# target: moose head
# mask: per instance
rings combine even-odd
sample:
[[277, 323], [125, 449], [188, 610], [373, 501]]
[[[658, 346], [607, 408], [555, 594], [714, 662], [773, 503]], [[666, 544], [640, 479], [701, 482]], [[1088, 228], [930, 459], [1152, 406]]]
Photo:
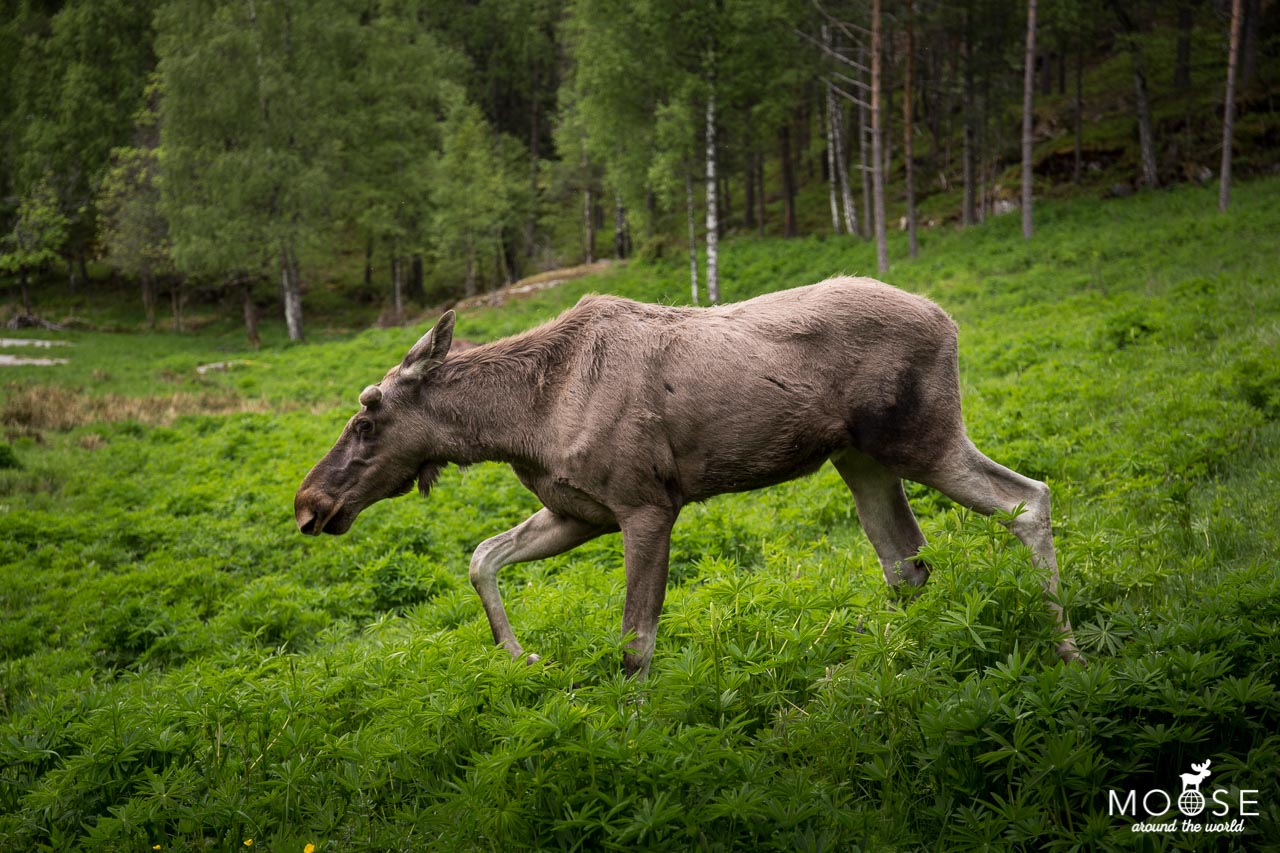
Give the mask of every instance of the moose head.
[[308, 473], [295, 496], [295, 518], [301, 532], [310, 535], [346, 533], [360, 512], [377, 501], [409, 493], [415, 481], [425, 497], [446, 462], [439, 456], [441, 436], [430, 428], [430, 420], [423, 417], [432, 374], [444, 361], [451, 347], [455, 315], [449, 310], [409, 351], [400, 364], [390, 370], [380, 383], [366, 387], [359, 396], [360, 409], [347, 423], [333, 447]]

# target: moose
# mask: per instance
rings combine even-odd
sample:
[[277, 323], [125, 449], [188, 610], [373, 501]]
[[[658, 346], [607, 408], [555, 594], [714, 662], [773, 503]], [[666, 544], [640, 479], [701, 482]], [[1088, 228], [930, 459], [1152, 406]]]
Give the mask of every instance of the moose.
[[647, 304], [608, 295], [588, 295], [558, 318], [522, 334], [451, 354], [455, 314], [449, 310], [380, 381], [359, 393], [359, 408], [328, 453], [308, 472], [295, 497], [295, 519], [302, 534], [344, 534], [365, 507], [413, 489], [427, 496], [444, 465], [504, 461], [544, 506], [522, 523], [479, 544], [468, 570], [497, 643], [517, 660], [525, 655], [505, 612], [496, 578], [504, 566], [558, 555], [606, 533], [621, 532], [625, 567], [623, 671], [642, 680], [648, 674], [667, 582], [670, 536], [683, 506], [726, 493], [753, 490], [811, 474], [829, 459], [849, 489], [888, 585], [918, 587], [929, 578], [930, 566], [916, 555], [926, 541], [907, 500], [902, 479], [919, 482], [982, 514], [1006, 513], [1006, 525], [1029, 548], [1057, 628], [1056, 651], [1064, 661], [1080, 660], [1067, 617], [1057, 599], [1059, 575], [1051, 531], [1049, 488], [988, 459], [968, 438], [961, 417], [957, 326], [936, 303], [872, 279], [843, 277], [707, 309]]

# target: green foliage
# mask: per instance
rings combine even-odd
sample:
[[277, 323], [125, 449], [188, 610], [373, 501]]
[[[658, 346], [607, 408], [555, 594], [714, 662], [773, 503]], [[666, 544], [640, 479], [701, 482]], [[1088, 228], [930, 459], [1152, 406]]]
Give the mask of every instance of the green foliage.
[[[1107, 811], [1107, 791], [1171, 789], [1192, 761], [1213, 758], [1213, 787], [1259, 790], [1259, 814], [1216, 849], [1269, 849], [1280, 834], [1280, 577], [1275, 572], [1280, 441], [1275, 405], [1276, 257], [1256, 250], [1280, 228], [1276, 179], [1239, 186], [1231, 214], [1218, 216], [1207, 190], [1185, 189], [1108, 203], [1045, 203], [1034, 248], [1004, 219], [967, 232], [922, 234], [928, 252], [894, 272], [894, 282], [931, 295], [958, 318], [967, 420], [976, 442], [995, 458], [1051, 483], [1065, 601], [1090, 666], [1057, 665], [1037, 570], [999, 521], [962, 512], [921, 486], [908, 489], [929, 540], [930, 583], [910, 601], [891, 596], [836, 472], [686, 508], [673, 540], [672, 579], [650, 680], [639, 686], [620, 677], [621, 543], [609, 536], [560, 557], [503, 570], [504, 599], [523, 644], [544, 659], [530, 668], [495, 648], [466, 570], [472, 548], [538, 508], [507, 469], [490, 464], [447, 470], [425, 504], [413, 496], [370, 507], [346, 537], [303, 538], [294, 531], [290, 502], [300, 478], [341, 429], [361, 388], [399, 358], [417, 333], [378, 329], [321, 344], [238, 353], [218, 329], [187, 338], [76, 333], [75, 359], [58, 375], [18, 368], [3, 391], [6, 431], [30, 390], [67, 417], [12, 442], [23, 468], [0, 468], [0, 847], [7, 849], [242, 849], [456, 849], [1183, 849], [1209, 839], [1141, 837]], [[734, 300], [870, 265], [870, 247], [853, 239], [728, 242], [723, 254], [726, 296]], [[687, 300], [680, 261], [637, 263], [459, 318], [459, 336], [484, 340], [542, 322], [593, 289], [673, 303]], [[206, 394], [235, 408], [158, 417], [178, 394]], [[254, 361], [240, 370], [200, 376], [193, 368], [214, 355]], [[117, 415], [107, 396], [147, 402]]]
[[5, 236], [5, 251], [0, 254], [0, 271], [25, 275], [57, 260], [59, 252], [66, 240], [68, 222], [60, 207], [58, 198], [50, 178], [46, 176], [35, 184], [31, 191], [21, 199], [16, 223], [11, 234]]
[[167, 221], [161, 208], [160, 191], [160, 156], [155, 111], [148, 110], [140, 115], [137, 145], [115, 149], [101, 185], [98, 204], [102, 217], [102, 231], [106, 260], [116, 269], [135, 278], [147, 279], [151, 276], [171, 272], [173, 267]]
[[488, 267], [488, 259], [501, 257], [503, 231], [518, 223], [522, 209], [528, 206], [528, 200], [522, 197], [522, 185], [517, 170], [518, 146], [506, 137], [495, 137], [478, 108], [465, 100], [455, 99], [449, 107], [442, 129], [442, 147], [432, 186], [433, 201], [436, 211], [433, 227], [436, 243], [445, 256], [463, 259], [467, 294], [475, 294], [482, 264]]

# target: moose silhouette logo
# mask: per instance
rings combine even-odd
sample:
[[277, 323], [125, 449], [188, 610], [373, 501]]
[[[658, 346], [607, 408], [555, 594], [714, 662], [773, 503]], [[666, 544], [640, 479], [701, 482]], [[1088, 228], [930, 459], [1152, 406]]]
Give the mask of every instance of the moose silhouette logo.
[[1259, 789], [1218, 786], [1202, 793], [1202, 787], [1211, 774], [1211, 759], [1206, 759], [1198, 763], [1191, 762], [1191, 772], [1180, 774], [1181, 791], [1175, 795], [1174, 789], [1153, 788], [1144, 792], [1132, 789], [1125, 791], [1113, 789], [1107, 793], [1108, 814], [1113, 817], [1125, 817], [1136, 819], [1129, 827], [1134, 833], [1233, 834], [1246, 832], [1245, 819], [1259, 816]]
[[1204, 810], [1206, 803], [1205, 799], [1200, 790], [1200, 786], [1211, 773], [1208, 769], [1211, 760], [1206, 760], [1199, 764], [1191, 763], [1193, 773], [1184, 773], [1180, 776], [1183, 787], [1177, 801], [1178, 810], [1188, 817], [1196, 817]]

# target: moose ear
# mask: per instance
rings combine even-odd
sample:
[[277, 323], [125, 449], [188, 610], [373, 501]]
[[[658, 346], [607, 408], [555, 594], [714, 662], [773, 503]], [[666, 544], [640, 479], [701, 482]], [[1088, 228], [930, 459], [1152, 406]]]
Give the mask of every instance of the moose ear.
[[424, 376], [445, 360], [451, 346], [454, 325], [456, 318], [455, 312], [450, 310], [445, 312], [432, 329], [424, 335], [408, 352], [401, 364], [401, 375], [416, 378]]

